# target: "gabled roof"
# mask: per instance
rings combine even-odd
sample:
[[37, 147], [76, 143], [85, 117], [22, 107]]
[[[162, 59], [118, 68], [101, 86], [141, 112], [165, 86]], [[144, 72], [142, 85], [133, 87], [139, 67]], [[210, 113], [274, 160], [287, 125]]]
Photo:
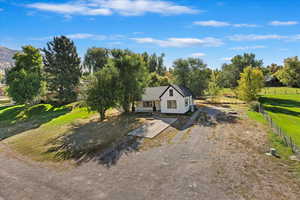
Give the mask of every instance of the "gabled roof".
[[171, 87], [175, 89], [180, 95], [184, 97], [191, 96], [192, 96], [192, 92], [191, 94], [190, 90], [183, 86], [173, 85], [175, 84], [170, 84], [169, 86], [151, 87], [145, 88], [144, 95], [143, 93], [141, 101], [151, 101], [160, 100], [161, 96], [163, 96], [166, 91]]
[[162, 86], [158, 87], [151, 87], [145, 88], [144, 94], [142, 96], [142, 100], [145, 101], [152, 101], [159, 100], [161, 95], [168, 87], [169, 86]]
[[167, 90], [171, 87], [175, 89], [180, 95], [184, 97], [191, 96], [192, 96], [192, 94], [189, 89], [183, 86], [173, 85], [175, 84], [170, 84], [160, 96], [161, 97], [164, 95]]

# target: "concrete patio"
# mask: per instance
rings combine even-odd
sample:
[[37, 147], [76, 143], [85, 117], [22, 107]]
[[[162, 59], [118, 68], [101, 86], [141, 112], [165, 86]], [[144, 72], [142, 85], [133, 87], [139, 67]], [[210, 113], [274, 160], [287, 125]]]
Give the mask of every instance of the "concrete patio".
[[158, 119], [154, 119], [147, 122], [147, 123], [131, 132], [127, 135], [142, 137], [151, 138], [153, 138], [167, 128], [172, 124], [177, 121], [177, 118], [160, 118]]

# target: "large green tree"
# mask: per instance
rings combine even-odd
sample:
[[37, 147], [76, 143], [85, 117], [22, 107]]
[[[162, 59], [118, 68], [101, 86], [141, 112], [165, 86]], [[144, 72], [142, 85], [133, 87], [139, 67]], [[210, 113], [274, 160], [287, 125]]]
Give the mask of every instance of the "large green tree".
[[48, 90], [55, 95], [59, 102], [59, 103], [64, 104], [72, 102], [77, 100], [77, 92], [76, 90], [79, 84], [81, 75], [80, 59], [77, 53], [75, 45], [73, 41], [64, 36], [59, 37], [54, 37], [53, 41], [47, 43], [47, 48], [43, 48], [44, 56], [44, 63], [46, 75]]
[[191, 68], [189, 64], [188, 60], [184, 59], [178, 59], [174, 61], [173, 66], [173, 72], [175, 79], [175, 83], [179, 85], [181, 85], [187, 87], [189, 86], [191, 73]]
[[256, 59], [256, 58], [255, 54], [249, 53], [244, 53], [246, 54], [234, 56], [231, 60], [231, 63], [222, 65], [222, 83], [224, 87], [228, 87], [233, 88], [237, 87], [238, 83], [239, 78], [240, 80], [240, 75], [246, 67], [250, 66], [254, 68], [259, 67], [257, 68], [261, 68], [263, 64], [263, 61], [261, 60]]
[[258, 94], [263, 87], [264, 82], [264, 78], [262, 70], [259, 68], [254, 68], [250, 66], [248, 68], [247, 66], [241, 74], [241, 78], [238, 82], [238, 84], [239, 84], [237, 89], [239, 98], [244, 101], [249, 102], [257, 99], [258, 95]]
[[31, 104], [39, 98], [41, 94], [43, 89], [43, 85], [42, 68], [43, 68], [42, 57], [40, 51], [32, 46], [23, 46], [21, 52], [16, 53], [13, 57], [15, 61], [15, 66], [8, 71], [6, 75], [6, 81], [8, 85], [8, 93], [16, 103], [21, 104]]
[[107, 65], [93, 75], [91, 81], [89, 81], [88, 87], [85, 93], [85, 101], [89, 109], [93, 111], [97, 111], [100, 115], [100, 117], [101, 121], [105, 119], [105, 112], [110, 108], [117, 106], [119, 98], [118, 98], [120, 94], [120, 87], [118, 79], [119, 77], [119, 73], [117, 68], [116, 68], [112, 65]]
[[299, 57], [292, 57], [284, 60], [284, 67], [276, 72], [276, 77], [284, 84], [288, 86], [300, 87], [300, 60], [297, 58]]
[[94, 48], [89, 48], [86, 53], [84, 59], [84, 67], [91, 73], [96, 72], [101, 69], [107, 64], [109, 57], [109, 50], [104, 48], [100, 48], [92, 47]]
[[163, 53], [159, 56], [158, 57], [155, 53], [151, 55], [147, 55], [149, 54], [147, 53], [146, 52], [142, 54], [143, 59], [145, 62], [147, 66], [149, 73], [156, 72], [158, 75], [163, 76], [166, 71], [166, 67], [164, 65], [164, 60], [165, 54]]
[[166, 76], [161, 76], [155, 72], [151, 72], [153, 73], [150, 73], [149, 79], [149, 83], [148, 86], [151, 87], [166, 86], [170, 84], [170, 81], [168, 77]]
[[173, 73], [175, 78], [175, 82], [176, 84], [184, 86], [188, 88], [192, 91], [193, 95], [197, 96], [202, 95], [205, 90], [207, 89], [208, 83], [210, 76], [210, 71], [207, 67], [207, 66], [201, 59], [197, 58], [189, 58], [187, 59], [179, 59], [174, 61], [173, 66]]
[[219, 94], [221, 90], [220, 83], [220, 72], [218, 71], [212, 71], [211, 77], [209, 83], [208, 82], [208, 87], [207, 91], [208, 93], [211, 97], [214, 102], [215, 99]]
[[112, 54], [113, 58], [112, 60], [114, 64], [117, 68], [119, 72], [120, 92], [121, 90], [120, 97], [120, 103], [126, 113], [130, 111], [130, 105], [132, 105], [132, 110], [134, 110], [134, 102], [140, 98], [144, 91], [144, 89], [148, 83], [148, 71], [145, 63], [141, 55], [132, 53], [127, 50], [114, 50]]
[[188, 58], [188, 61], [191, 67], [191, 71], [190, 80], [188, 87], [193, 93], [196, 97], [197, 96], [203, 95], [204, 91], [207, 89], [209, 80], [210, 79], [211, 71], [203, 61], [202, 59], [196, 58]]

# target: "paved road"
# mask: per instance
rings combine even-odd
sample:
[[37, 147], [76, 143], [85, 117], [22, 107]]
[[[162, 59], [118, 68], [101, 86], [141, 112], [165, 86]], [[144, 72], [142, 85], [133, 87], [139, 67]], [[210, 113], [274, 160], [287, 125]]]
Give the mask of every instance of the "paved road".
[[26, 162], [0, 151], [0, 200], [27, 200], [31, 199], [56, 200], [95, 200], [108, 199], [119, 200], [166, 199], [179, 200], [202, 199], [215, 200], [270, 199], [274, 200], [285, 199], [296, 200], [300, 199], [299, 186], [288, 171], [284, 170], [284, 166], [281, 162], [265, 156], [264, 152], [266, 148], [265, 135], [256, 125], [250, 125], [242, 123], [221, 123], [213, 127], [208, 127], [196, 125], [187, 130], [179, 132], [178, 139], [188, 132], [189, 138], [176, 140], [171, 144], [167, 144], [141, 152], [134, 152], [122, 155], [115, 165], [108, 167], [100, 163], [97, 156], [73, 169], [60, 172], [47, 168], [41, 167], [34, 163]]

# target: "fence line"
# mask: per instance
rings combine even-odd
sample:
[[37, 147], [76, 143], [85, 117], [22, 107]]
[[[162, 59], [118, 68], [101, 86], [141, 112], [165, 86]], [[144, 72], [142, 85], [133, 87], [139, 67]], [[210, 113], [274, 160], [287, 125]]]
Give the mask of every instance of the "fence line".
[[291, 136], [287, 136], [289, 135], [285, 133], [280, 126], [279, 127], [269, 114], [265, 111], [264, 107], [260, 104], [259, 105], [259, 111], [264, 117], [268, 122], [274, 133], [279, 136], [282, 140], [285, 146], [290, 147], [293, 153], [297, 154], [300, 153], [300, 149], [295, 143]]
[[289, 89], [284, 89], [282, 88], [276, 89], [277, 88], [273, 89], [268, 89], [264, 88], [260, 93], [260, 94], [265, 95], [287, 95], [300, 94], [300, 90], [299, 88]]

